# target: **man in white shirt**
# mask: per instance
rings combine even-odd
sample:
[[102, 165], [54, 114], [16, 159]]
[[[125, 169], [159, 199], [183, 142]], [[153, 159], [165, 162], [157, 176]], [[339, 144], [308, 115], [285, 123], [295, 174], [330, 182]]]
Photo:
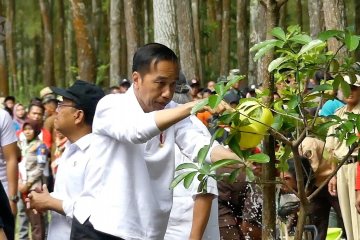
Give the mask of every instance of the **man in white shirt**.
[[[139, 239], [143, 240], [152, 239], [156, 240], [163, 239], [166, 229], [172, 204], [172, 191], [169, 187], [174, 175], [175, 163], [175, 143], [185, 156], [194, 161], [199, 151], [204, 145], [209, 144], [210, 138], [194, 125], [188, 117], [196, 102], [179, 105], [171, 101], [175, 88], [175, 84], [179, 76], [179, 64], [178, 59], [174, 52], [165, 46], [157, 43], [152, 43], [139, 48], [133, 57], [133, 86], [124, 94], [111, 94], [104, 97], [99, 103], [95, 114], [93, 127], [94, 139], [90, 148], [89, 174], [85, 178], [85, 189], [74, 205], [74, 217], [72, 226], [71, 239]], [[207, 162], [223, 159], [238, 159], [235, 154], [219, 145], [215, 144], [206, 158]]]
[[65, 136], [68, 138], [65, 150], [59, 161], [57, 176], [53, 192], [50, 195], [45, 184], [41, 192], [33, 192], [29, 194], [30, 207], [39, 211], [52, 210], [52, 216], [48, 234], [48, 240], [68, 240], [70, 237], [71, 225], [73, 213], [73, 206], [74, 202], [83, 189], [85, 177], [88, 171], [87, 167], [89, 158], [88, 150], [92, 140], [92, 123], [97, 103], [104, 95], [102, 89], [90, 83], [84, 81], [78, 80], [69, 89], [51, 88], [55, 93], [63, 97], [63, 101], [58, 104], [57, 110], [57, 114], [54, 121], [54, 127]]

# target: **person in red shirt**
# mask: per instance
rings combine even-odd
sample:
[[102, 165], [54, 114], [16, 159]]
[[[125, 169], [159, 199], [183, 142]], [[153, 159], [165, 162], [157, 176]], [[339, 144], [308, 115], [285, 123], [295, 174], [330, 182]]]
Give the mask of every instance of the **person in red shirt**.
[[356, 192], [356, 207], [359, 214], [360, 214], [360, 164], [358, 163], [357, 167], [356, 180], [356, 184], [355, 188]]

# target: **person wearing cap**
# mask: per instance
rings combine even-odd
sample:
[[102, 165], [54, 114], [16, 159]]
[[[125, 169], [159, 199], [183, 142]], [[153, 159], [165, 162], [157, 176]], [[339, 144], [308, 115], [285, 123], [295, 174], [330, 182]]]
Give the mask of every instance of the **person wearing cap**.
[[77, 80], [70, 88], [64, 89], [52, 87], [53, 92], [63, 97], [63, 101], [58, 104], [57, 112], [54, 123], [56, 129], [69, 139], [64, 152], [60, 158], [54, 190], [50, 195], [45, 184], [42, 189], [43, 190], [30, 193], [27, 200], [32, 208], [41, 212], [47, 210], [51, 210], [52, 220], [49, 226], [48, 240], [56, 240], [69, 239], [73, 214], [74, 203], [83, 189], [86, 174], [88, 170], [89, 154], [89, 147], [92, 141], [92, 124], [93, 118], [98, 101], [105, 95], [102, 89], [88, 82]]
[[[242, 96], [240, 91], [239, 88], [240, 85], [238, 81], [231, 86], [231, 88], [225, 93], [224, 97], [224, 101], [229, 104], [233, 106], [236, 106], [239, 102]], [[231, 71], [230, 69], [229, 77], [233, 76], [240, 75], [240, 70], [236, 69], [232, 69]], [[228, 82], [228, 79], [227, 80]]]
[[[164, 45], [157, 43], [151, 43], [137, 49], [133, 59], [133, 86], [124, 94], [109, 94], [99, 101], [94, 118], [93, 131], [95, 135], [91, 149], [90, 169], [85, 181], [85, 188], [75, 205], [71, 239], [119, 239], [158, 240], [164, 238], [172, 204], [172, 191], [169, 187], [175, 173], [175, 144], [192, 162], [196, 159], [199, 150], [205, 145], [209, 144], [210, 138], [206, 135], [188, 118], [192, 109], [197, 102], [191, 102], [179, 105], [171, 101], [179, 75], [179, 60], [173, 51]], [[216, 143], [210, 147], [209, 154], [205, 157], [207, 162], [223, 159], [239, 159], [234, 153]]]
[[190, 82], [189, 80], [189, 85], [191, 89], [190, 90], [190, 94], [193, 100], [197, 99], [198, 98], [198, 94], [200, 91], [200, 82], [195, 78], [193, 78]]
[[[331, 179], [328, 185], [330, 194], [333, 196], [338, 196], [341, 211], [345, 229], [346, 231], [347, 239], [359, 239], [360, 233], [360, 216], [357, 212], [355, 206], [355, 183], [358, 151], [358, 150], [356, 148], [355, 150], [345, 163], [339, 170], [336, 176]], [[351, 92], [349, 96], [343, 100], [347, 104], [335, 112], [335, 115], [343, 119], [347, 118], [347, 113], [351, 113], [360, 114], [360, 76], [356, 75], [356, 83], [351, 83], [349, 76], [344, 76], [344, 80], [350, 84]], [[330, 153], [331, 157], [337, 161], [341, 161], [349, 151], [349, 147], [346, 145], [346, 141], [341, 141], [333, 135], [337, 126], [330, 127], [327, 135], [325, 147]]]

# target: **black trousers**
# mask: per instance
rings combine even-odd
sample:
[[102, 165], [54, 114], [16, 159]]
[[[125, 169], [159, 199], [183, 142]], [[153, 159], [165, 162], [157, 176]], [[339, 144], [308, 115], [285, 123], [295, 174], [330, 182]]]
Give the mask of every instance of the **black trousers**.
[[13, 214], [12, 214], [8, 198], [6, 193], [0, 180], [0, 228], [4, 228], [3, 229], [8, 240], [14, 240], [15, 234], [14, 232], [15, 228], [15, 220]]
[[340, 218], [339, 224], [345, 234], [345, 231], [343, 223], [343, 222], [341, 218], [341, 212], [338, 199], [339, 198], [331, 196], [329, 192], [327, 187], [324, 187], [313, 199], [311, 203], [312, 211], [311, 219], [313, 224], [317, 227], [319, 235], [318, 239], [323, 240], [327, 239], [326, 238], [327, 231], [329, 219], [330, 207], [331, 209], [332, 206], [336, 213]]
[[124, 239], [107, 234], [99, 231], [95, 230], [93, 226], [88, 219], [82, 224], [74, 217], [73, 219], [70, 239], [73, 240], [124, 240]]

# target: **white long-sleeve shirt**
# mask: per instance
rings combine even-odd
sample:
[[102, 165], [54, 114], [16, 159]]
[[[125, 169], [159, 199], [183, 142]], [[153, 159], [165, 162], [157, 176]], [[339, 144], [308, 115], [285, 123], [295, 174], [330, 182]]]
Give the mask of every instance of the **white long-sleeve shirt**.
[[[160, 131], [155, 123], [154, 112], [144, 113], [136, 98], [132, 88], [125, 94], [113, 94], [105, 96], [98, 104], [94, 119], [93, 127], [94, 139], [90, 148], [91, 156], [89, 164], [89, 173], [87, 177], [84, 191], [81, 197], [75, 204], [74, 216], [82, 223], [90, 216], [90, 221], [96, 230], [126, 239], [156, 240], [163, 239], [166, 229], [172, 204], [172, 191], [169, 187], [174, 175], [175, 163], [174, 159], [175, 143], [189, 159], [194, 160], [200, 148], [209, 143], [210, 139], [206, 136], [187, 118], [172, 126], [163, 132], [163, 144], [160, 144]], [[177, 107], [177, 103], [171, 102], [165, 108]], [[207, 156], [207, 162], [211, 157]]]
[[74, 203], [76, 199], [80, 196], [84, 186], [85, 177], [87, 173], [89, 158], [88, 149], [89, 151], [89, 146], [92, 140], [92, 134], [87, 134], [72, 144], [68, 141], [66, 144], [65, 150], [59, 160], [58, 170], [53, 193], [52, 191], [51, 196], [62, 201], [62, 207], [66, 215], [64, 216], [54, 211], [51, 211], [51, 221], [49, 227], [48, 240], [66, 240], [70, 239], [71, 225], [72, 223]]

